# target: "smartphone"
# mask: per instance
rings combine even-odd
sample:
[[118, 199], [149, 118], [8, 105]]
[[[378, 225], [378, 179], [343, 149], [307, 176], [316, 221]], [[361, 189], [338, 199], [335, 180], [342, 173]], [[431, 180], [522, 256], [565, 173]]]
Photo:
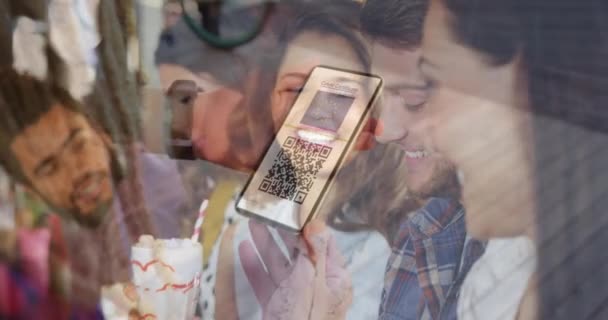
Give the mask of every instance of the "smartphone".
[[312, 70], [279, 131], [265, 154], [262, 161], [243, 189], [236, 203], [236, 211], [242, 214], [297, 233], [301, 232], [306, 223], [315, 217], [336, 175], [345, 161], [347, 155], [367, 121], [371, 110], [382, 88], [382, 79], [374, 75], [322, 66], [318, 66]]

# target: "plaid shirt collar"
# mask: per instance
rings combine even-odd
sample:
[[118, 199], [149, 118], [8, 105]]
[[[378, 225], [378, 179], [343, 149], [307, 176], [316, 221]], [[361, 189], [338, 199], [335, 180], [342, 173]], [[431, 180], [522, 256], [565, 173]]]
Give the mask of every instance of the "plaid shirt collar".
[[464, 210], [458, 201], [452, 199], [436, 198], [432, 198], [427, 201], [425, 206], [411, 213], [406, 221], [407, 227], [403, 230], [409, 233], [413, 241], [419, 241], [425, 239], [431, 238], [439, 234], [464, 217]]
[[[451, 292], [457, 292], [459, 288], [452, 288], [459, 285], [456, 279], [461, 276], [460, 272], [463, 255], [468, 253], [464, 252], [466, 233], [464, 218], [464, 209], [456, 200], [441, 198], [431, 198], [425, 206], [409, 215], [407, 220], [403, 222], [392, 246], [392, 252], [387, 265], [379, 319], [391, 320], [402, 319], [439, 319], [447, 298], [451, 300]], [[452, 311], [446, 317], [451, 320]], [[477, 260], [475, 255], [471, 260]]]

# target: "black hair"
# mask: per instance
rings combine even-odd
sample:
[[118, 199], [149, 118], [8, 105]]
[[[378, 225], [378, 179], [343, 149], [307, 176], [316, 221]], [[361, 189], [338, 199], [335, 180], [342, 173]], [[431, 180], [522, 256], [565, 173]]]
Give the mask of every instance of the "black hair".
[[19, 74], [10, 67], [0, 71], [0, 163], [16, 178], [23, 183], [28, 183], [22, 173], [21, 168], [11, 149], [11, 142], [28, 127], [33, 124], [50, 111], [55, 104], [59, 104], [67, 109], [78, 113], [82, 112], [80, 104], [72, 98], [68, 92], [59, 86], [46, 81], [37, 79], [27, 74]]
[[32, 19], [37, 20], [46, 20], [48, 9], [46, 1], [27, 1], [11, 0], [7, 0], [9, 1], [4, 1], [7, 6], [7, 11], [11, 12], [13, 17], [22, 16], [26, 16]]
[[533, 132], [537, 202], [537, 224], [539, 264], [538, 272], [539, 282], [539, 319], [605, 319], [608, 314], [608, 291], [605, 287], [608, 277], [605, 267], [608, 261], [604, 253], [608, 240], [608, 218], [605, 211], [608, 206], [607, 184], [608, 176], [608, 2], [600, 0], [442, 0], [450, 13], [449, 19], [455, 39], [481, 53], [490, 65], [501, 65], [521, 57], [521, 69], [530, 108], [534, 115]]
[[0, 66], [7, 66], [12, 64], [12, 46], [11, 47], [12, 39], [12, 19], [10, 11], [9, 3], [5, 1], [0, 1], [0, 44], [2, 44], [6, 47], [2, 50], [0, 50]]
[[364, 5], [361, 12], [361, 28], [364, 34], [376, 41], [393, 48], [408, 49], [420, 46], [422, 38], [422, 32], [425, 14], [428, 8], [428, 0], [367, 0]]
[[495, 0], [488, 1], [474, 0], [444, 0], [447, 7], [452, 14], [450, 23], [455, 37], [463, 43], [483, 53], [490, 64], [497, 65], [508, 63], [521, 53], [530, 102], [534, 112], [582, 125], [593, 130], [608, 130], [608, 113], [604, 103], [607, 99], [606, 86], [608, 43], [606, 37], [608, 24], [605, 20], [608, 6], [605, 2], [596, 0], [568, 1], [534, 0], [530, 1], [522, 0], [509, 1]]

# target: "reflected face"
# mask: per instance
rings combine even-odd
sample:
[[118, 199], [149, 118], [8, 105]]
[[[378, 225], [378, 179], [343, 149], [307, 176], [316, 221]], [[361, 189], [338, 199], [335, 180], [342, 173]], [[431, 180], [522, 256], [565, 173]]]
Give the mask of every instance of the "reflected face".
[[407, 170], [406, 181], [409, 191], [414, 195], [422, 198], [447, 195], [457, 196], [458, 189], [454, 166], [438, 151], [433, 144], [428, 127], [419, 123], [428, 113], [426, 106], [429, 92], [425, 78], [421, 74], [419, 67], [421, 53], [419, 49], [398, 49], [389, 47], [379, 42], [374, 42], [372, 46], [372, 72], [381, 76], [385, 83], [382, 101], [380, 119], [383, 125], [383, 131], [377, 135], [377, 140], [382, 143], [394, 143], [404, 150], [404, 158]]
[[449, 14], [441, 1], [431, 1], [431, 6], [425, 21], [421, 70], [431, 85], [431, 95], [428, 102], [428, 115], [422, 122], [429, 127], [435, 144], [440, 152], [451, 160], [462, 174], [462, 198], [467, 211], [466, 219], [468, 231], [475, 237], [484, 238], [517, 236], [528, 232], [533, 224], [534, 200], [534, 186], [532, 176], [530, 133], [530, 114], [527, 110], [526, 95], [518, 75], [519, 66], [518, 59], [500, 66], [490, 66], [484, 56], [456, 40], [448, 23]]
[[176, 99], [172, 99], [172, 110], [177, 119], [187, 119], [191, 121], [181, 121], [185, 128], [171, 128], [176, 131], [188, 131], [183, 134], [192, 140], [195, 152], [198, 158], [231, 167], [237, 165], [240, 161], [234, 156], [229, 135], [231, 114], [237, 109], [243, 97], [240, 92], [221, 85], [210, 76], [205, 74], [195, 74], [181, 66], [164, 64], [159, 67], [161, 83], [166, 92], [176, 80], [190, 80], [196, 83], [197, 89], [190, 97], [183, 97]]
[[55, 105], [36, 122], [28, 127], [14, 139], [10, 148], [21, 165], [22, 171], [33, 187], [51, 206], [74, 217], [79, 223], [91, 226], [96, 226], [105, 214], [112, 202], [113, 193], [111, 179], [110, 154], [101, 134], [94, 130], [86, 118], [82, 115], [69, 110], [59, 105]]
[[331, 35], [322, 35], [315, 32], [303, 32], [292, 40], [286, 52], [278, 72], [277, 79], [272, 95], [272, 114], [275, 132], [280, 128], [291, 108], [299, 92], [303, 87], [308, 76], [315, 66], [322, 65], [349, 70], [362, 71], [364, 68], [352, 47], [347, 41], [340, 37]]

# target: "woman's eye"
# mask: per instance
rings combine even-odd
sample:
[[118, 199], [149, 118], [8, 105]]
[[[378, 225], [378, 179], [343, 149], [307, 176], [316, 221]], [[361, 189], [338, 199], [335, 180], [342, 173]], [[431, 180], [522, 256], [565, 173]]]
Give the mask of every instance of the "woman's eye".
[[44, 177], [48, 177], [53, 175], [57, 172], [58, 166], [56, 160], [53, 160], [47, 163], [39, 170], [38, 175]]
[[72, 146], [72, 150], [75, 152], [79, 152], [83, 150], [85, 145], [85, 140], [84, 138], [80, 138], [73, 142]]
[[401, 92], [401, 96], [403, 104], [410, 112], [414, 112], [420, 110], [428, 100], [428, 96], [429, 92], [426, 86], [422, 89], [409, 90]]
[[192, 96], [187, 95], [185, 96], [180, 99], [180, 103], [185, 104], [183, 105], [189, 104], [192, 100]]
[[408, 111], [413, 112], [419, 111], [424, 105], [426, 102], [426, 100], [415, 104], [411, 104], [407, 103], [405, 105], [408, 110]]
[[303, 88], [304, 87], [292, 87], [294, 88], [289, 88], [285, 91], [291, 92], [289, 93], [294, 93], [298, 94], [302, 92]]

